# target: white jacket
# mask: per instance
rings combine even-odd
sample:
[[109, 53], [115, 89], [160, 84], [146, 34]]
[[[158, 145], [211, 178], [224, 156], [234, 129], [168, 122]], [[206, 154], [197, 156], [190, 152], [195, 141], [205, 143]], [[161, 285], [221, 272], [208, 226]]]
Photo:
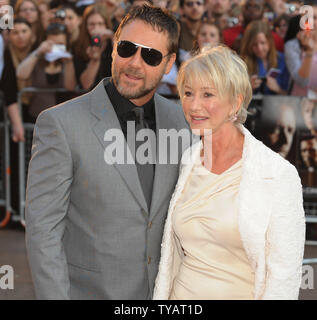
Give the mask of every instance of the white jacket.
[[[239, 191], [239, 215], [238, 222], [241, 239], [251, 267], [255, 274], [255, 281], [253, 294], [255, 299], [297, 299], [302, 277], [302, 266], [305, 238], [305, 218], [304, 214], [301, 183], [296, 168], [287, 161], [267, 147], [261, 142], [254, 138], [248, 130], [241, 126], [240, 130], [245, 135], [242, 159], [243, 159], [242, 176]], [[180, 176], [170, 203], [163, 236], [160, 264], [155, 286], [153, 299], [168, 299], [172, 286], [173, 280], [176, 274], [183, 255], [180, 245], [173, 235], [171, 218], [176, 204], [188, 178], [195, 160], [200, 154], [201, 141], [185, 151], [180, 168]], [[217, 288], [210, 288], [210, 290], [217, 290]], [[189, 157], [193, 160], [190, 164]]]

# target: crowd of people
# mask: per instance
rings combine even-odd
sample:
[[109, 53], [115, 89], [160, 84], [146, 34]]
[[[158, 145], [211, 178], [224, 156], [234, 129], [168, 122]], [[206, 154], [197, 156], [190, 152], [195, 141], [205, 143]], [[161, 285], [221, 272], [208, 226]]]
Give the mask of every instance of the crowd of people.
[[[0, 45], [0, 58], [1, 86], [13, 130], [12, 139], [16, 142], [24, 140], [23, 121], [34, 123], [39, 113], [45, 109], [76, 95], [69, 92], [91, 90], [100, 80], [111, 75], [111, 57], [114, 33], [125, 14], [134, 6], [146, 3], [165, 8], [177, 17], [180, 28], [179, 48], [176, 61], [169, 74], [164, 75], [156, 92], [165, 95], [177, 95], [176, 82], [178, 71], [182, 63], [206, 46], [214, 46], [223, 43], [235, 50], [247, 64], [253, 93], [304, 96], [316, 99], [317, 49], [317, 1], [287, 0], [272, 1], [268, 0], [100, 0], [93, 1], [25, 0], [13, 1], [3, 0], [0, 5], [11, 5], [14, 9], [13, 29], [2, 30]], [[17, 103], [18, 91], [26, 87], [44, 89], [65, 88], [69, 93], [54, 92], [30, 93], [22, 95], [22, 116]], [[301, 29], [300, 18], [300, 8], [305, 4], [311, 5], [313, 9], [314, 26], [306, 22], [306, 30]]]

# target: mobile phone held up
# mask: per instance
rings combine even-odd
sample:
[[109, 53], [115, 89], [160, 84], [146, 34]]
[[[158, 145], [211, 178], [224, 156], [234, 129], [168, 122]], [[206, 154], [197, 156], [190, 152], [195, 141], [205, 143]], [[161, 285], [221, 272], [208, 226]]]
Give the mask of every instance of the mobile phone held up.
[[90, 45], [92, 46], [101, 47], [101, 37], [97, 35], [96, 36], [92, 36], [91, 38], [91, 42]]
[[275, 68], [271, 68], [268, 72], [267, 74], [268, 76], [273, 78], [276, 79], [277, 79], [281, 72], [280, 70]]

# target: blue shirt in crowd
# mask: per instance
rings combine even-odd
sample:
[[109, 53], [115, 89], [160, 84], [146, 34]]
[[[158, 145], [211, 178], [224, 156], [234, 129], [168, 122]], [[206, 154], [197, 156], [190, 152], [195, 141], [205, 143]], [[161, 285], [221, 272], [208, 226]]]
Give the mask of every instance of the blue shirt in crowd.
[[[276, 69], [280, 70], [280, 73], [276, 79], [278, 83], [282, 90], [288, 91], [289, 83], [289, 73], [286, 66], [285, 61], [284, 54], [279, 52], [278, 53], [278, 64], [276, 68]], [[265, 69], [263, 62], [260, 58], [257, 59], [258, 67], [258, 76], [264, 78], [267, 74], [268, 70]], [[266, 85], [263, 86], [263, 90], [262, 93], [265, 94], [276, 94], [276, 93], [270, 90]]]

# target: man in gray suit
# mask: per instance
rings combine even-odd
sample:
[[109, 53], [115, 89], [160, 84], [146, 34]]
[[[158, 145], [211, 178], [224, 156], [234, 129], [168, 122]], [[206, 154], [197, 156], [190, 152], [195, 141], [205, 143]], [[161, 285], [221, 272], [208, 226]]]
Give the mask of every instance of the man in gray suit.
[[143, 117], [137, 112], [137, 131], [139, 126], [148, 128], [156, 132], [157, 156], [169, 151], [160, 150], [158, 131], [164, 129], [178, 131], [187, 127], [181, 107], [154, 93], [163, 75], [169, 72], [175, 60], [178, 43], [178, 24], [172, 16], [158, 8], [143, 6], [132, 9], [121, 23], [115, 36], [111, 79], [105, 79], [89, 93], [47, 110], [40, 114], [35, 125], [32, 155], [29, 167], [26, 206], [26, 244], [37, 298], [44, 299], [151, 299], [160, 256], [161, 237], [169, 203], [178, 175], [178, 162], [181, 156], [180, 151], [176, 163], [142, 163], [122, 164], [105, 161], [113, 156], [109, 150], [113, 143], [107, 139], [107, 133], [111, 128], [123, 134], [124, 147], [131, 147], [135, 141], [129, 135], [128, 122], [135, 109], [144, 111]]

